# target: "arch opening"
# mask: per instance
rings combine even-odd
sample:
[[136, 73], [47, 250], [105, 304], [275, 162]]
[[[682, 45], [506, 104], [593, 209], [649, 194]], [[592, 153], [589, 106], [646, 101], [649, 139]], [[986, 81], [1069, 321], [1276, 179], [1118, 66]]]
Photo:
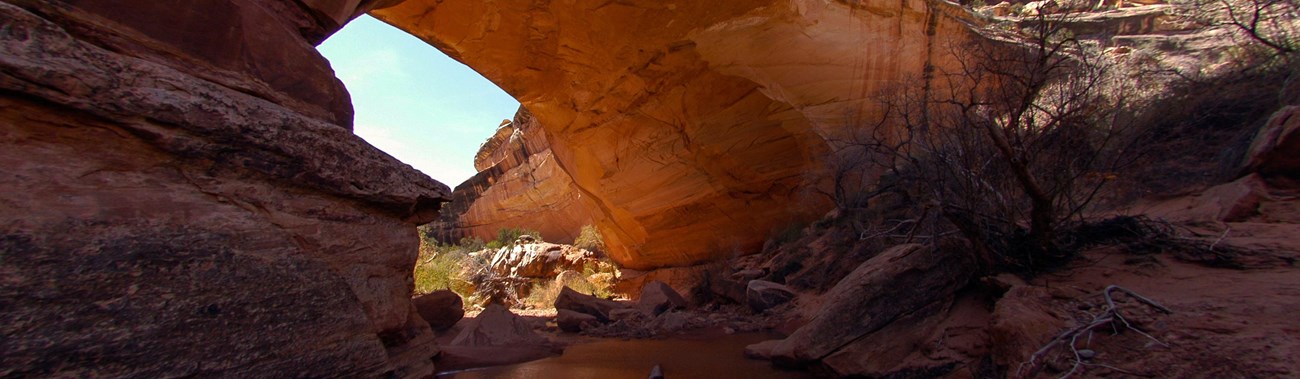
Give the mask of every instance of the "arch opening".
[[366, 15], [362, 15], [331, 36], [316, 48], [329, 60], [337, 76], [345, 85], [351, 97], [354, 110], [354, 133], [376, 147], [445, 184], [454, 186], [465, 181], [476, 173], [472, 160], [480, 144], [493, 134], [502, 119], [509, 119], [519, 107], [519, 102], [475, 71], [407, 33]]

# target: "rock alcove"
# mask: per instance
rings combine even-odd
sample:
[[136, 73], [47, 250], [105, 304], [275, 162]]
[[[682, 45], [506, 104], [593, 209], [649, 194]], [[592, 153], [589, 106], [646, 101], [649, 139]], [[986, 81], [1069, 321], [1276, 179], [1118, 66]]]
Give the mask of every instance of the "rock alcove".
[[[957, 64], [945, 51], [974, 37], [972, 12], [945, 1], [769, 0], [693, 1], [521, 0], [187, 0], [0, 0], [0, 313], [0, 377], [92, 376], [117, 377], [228, 376], [426, 377], [434, 372], [435, 335], [410, 301], [419, 225], [438, 220], [445, 237], [488, 235], [503, 225], [543, 228], [593, 223], [605, 237], [611, 260], [637, 270], [683, 266], [757, 252], [770, 234], [827, 214], [828, 160], [845, 134], [882, 116], [872, 96], [900, 85], [934, 89], [928, 74]], [[359, 140], [351, 131], [353, 110], [347, 92], [314, 47], [355, 17], [368, 13], [417, 37], [478, 71], [519, 100], [524, 108], [475, 158], [480, 174], [454, 191]], [[755, 345], [756, 356], [783, 357], [825, 334], [854, 339], [817, 347], [820, 357], [798, 357], [800, 365], [819, 360], [844, 375], [885, 376], [898, 367], [861, 367], [877, 340], [930, 343], [912, 327], [964, 329], [972, 356], [1006, 367], [1022, 362], [1064, 323], [1049, 306], [1076, 311], [1088, 295], [1005, 277], [980, 278], [979, 285], [1000, 290], [998, 306], [962, 291], [973, 265], [930, 257], [931, 247], [903, 244], [878, 257], [880, 271], [813, 262], [870, 286], [806, 276], [838, 299], [872, 299], [871, 304], [905, 323], [821, 321], [784, 343]], [[1294, 272], [1277, 268], [1294, 260], [1294, 190], [1271, 181], [1297, 172], [1286, 152], [1296, 141], [1294, 106], [1271, 121], [1235, 182], [1209, 190], [1186, 206], [1161, 204], [1199, 224], [1256, 230], [1261, 241], [1234, 241], [1265, 252], [1247, 256], [1241, 267], [1267, 269], [1267, 280], [1244, 280], [1247, 274], [1146, 257], [1185, 274], [1137, 283], [1145, 295], [1176, 287], [1183, 278], [1209, 278], [1184, 293], [1164, 292], [1180, 316], [1160, 320], [1213, 332], [1181, 337], [1211, 342], [1143, 356], [1172, 361], [1253, 355], [1261, 349], [1232, 339], [1272, 339], [1268, 346], [1294, 346], [1294, 337], [1276, 333], [1294, 317]], [[1163, 8], [1149, 8], [1123, 17], [1122, 33], [1170, 32]], [[1114, 262], [1081, 275], [1117, 281], [1137, 270]], [[931, 323], [951, 309], [977, 309], [972, 325]], [[746, 297], [750, 288], [720, 281], [716, 292]], [[1271, 328], [1252, 336], [1233, 329], [1259, 321]], [[933, 290], [907, 292], [903, 309], [893, 289], [919, 287]], [[767, 298], [791, 298], [782, 287], [766, 286]], [[745, 270], [732, 277], [750, 282], [768, 273]], [[1234, 244], [1228, 230], [1206, 230], [1206, 234]], [[1284, 365], [1292, 360], [1269, 358], [1261, 372]], [[1266, 288], [1233, 287], [1246, 282], [1270, 283]], [[1175, 30], [1182, 37], [1224, 40]], [[1231, 327], [1218, 326], [1224, 314], [1235, 319]], [[1168, 39], [1125, 35], [1131, 41]], [[1102, 288], [1085, 277], [1078, 286]]]

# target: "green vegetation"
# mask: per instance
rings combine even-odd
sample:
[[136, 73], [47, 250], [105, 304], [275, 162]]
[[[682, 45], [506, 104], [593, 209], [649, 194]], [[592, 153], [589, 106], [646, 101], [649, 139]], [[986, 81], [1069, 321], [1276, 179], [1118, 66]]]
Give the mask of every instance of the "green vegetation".
[[[421, 233], [421, 241], [418, 258], [414, 270], [414, 294], [424, 294], [439, 290], [448, 289], [468, 300], [473, 296], [477, 286], [475, 282], [469, 279], [487, 268], [488, 254], [477, 254], [486, 247], [482, 240], [474, 238], [464, 238], [454, 245], [449, 244], [441, 245], [427, 233]], [[471, 303], [466, 301], [467, 306]]]
[[599, 253], [603, 253], [605, 249], [604, 239], [598, 229], [593, 225], [588, 224], [583, 226], [578, 236], [575, 240], [574, 245], [579, 248]]
[[[499, 230], [496, 239], [485, 242], [476, 238], [463, 238], [455, 244], [443, 244], [438, 242], [427, 228], [422, 228], [419, 256], [414, 269], [415, 295], [446, 289], [452, 290], [462, 297], [467, 308], [480, 304], [490, 298], [503, 299], [509, 304], [517, 303], [533, 308], [551, 308], [561, 289], [567, 287], [579, 292], [605, 298], [613, 297], [612, 291], [618, 267], [611, 262], [599, 261], [584, 266], [581, 273], [571, 271], [555, 280], [545, 280], [533, 284], [528, 296], [515, 302], [525, 288], [516, 288], [519, 278], [498, 278], [490, 269], [489, 262], [496, 250], [513, 245], [520, 236], [527, 235], [541, 243], [538, 231], [521, 228], [507, 228]], [[603, 248], [603, 241], [594, 227], [586, 226], [578, 239], [583, 243], [579, 247], [584, 249]]]

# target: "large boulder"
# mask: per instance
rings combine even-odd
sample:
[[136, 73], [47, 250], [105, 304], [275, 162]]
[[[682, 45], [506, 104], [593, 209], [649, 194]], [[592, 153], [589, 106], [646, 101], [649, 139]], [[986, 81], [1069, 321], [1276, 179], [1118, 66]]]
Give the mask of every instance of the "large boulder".
[[441, 353], [438, 357], [439, 368], [454, 370], [519, 363], [542, 358], [556, 354], [562, 351], [544, 337], [534, 331], [534, 324], [515, 314], [500, 304], [492, 303], [477, 316], [462, 323], [463, 328], [449, 344], [440, 347]]
[[751, 280], [746, 287], [746, 302], [751, 309], [756, 312], [762, 312], [766, 310], [788, 302], [795, 298], [796, 294], [792, 289], [785, 285], [773, 282], [761, 280]]
[[739, 304], [746, 303], [747, 282], [741, 281], [719, 276], [710, 276], [708, 283], [709, 293], [714, 300], [723, 300]]
[[618, 279], [613, 288], [615, 292], [629, 296], [634, 300], [638, 300], [644, 286], [655, 281], [664, 283], [680, 295], [691, 305], [699, 305], [708, 300], [708, 296], [700, 296], [708, 293], [707, 288], [712, 266], [708, 265], [693, 265], [695, 266], [673, 267], [665, 268], [648, 271], [621, 269]]
[[991, 353], [994, 363], [1002, 367], [1017, 368], [1033, 354], [1068, 326], [1067, 320], [1061, 320], [1050, 307], [1051, 298], [1046, 288], [1026, 285], [1018, 285], [1013, 287], [996, 303], [989, 331], [992, 346]]
[[1150, 208], [1146, 213], [1169, 221], [1195, 223], [1242, 222], [1258, 215], [1261, 203], [1270, 198], [1268, 183], [1259, 173], [1253, 173], [1231, 182], [1217, 185], [1206, 189], [1198, 195], [1176, 198], [1161, 202]]
[[1257, 172], [1265, 176], [1284, 176], [1292, 178], [1300, 178], [1300, 145], [1300, 106], [1288, 106], [1274, 113], [1265, 126], [1257, 134], [1247, 154], [1245, 172]]
[[689, 305], [683, 297], [670, 287], [662, 282], [657, 281], [653, 281], [643, 286], [638, 302], [638, 307], [640, 311], [651, 317], [657, 316], [669, 310], [686, 308]]
[[421, 317], [435, 330], [444, 330], [456, 324], [464, 315], [464, 306], [461, 297], [457, 294], [449, 290], [440, 290], [413, 298], [412, 303]]
[[591, 327], [600, 325], [600, 321], [594, 316], [588, 314], [582, 313], [567, 309], [557, 309], [557, 316], [556, 321], [559, 328], [563, 331], [572, 333], [576, 333]]
[[545, 338], [535, 332], [532, 325], [500, 304], [493, 303], [487, 306], [477, 317], [468, 321], [464, 327], [449, 344], [455, 346], [509, 346], [532, 345], [544, 345], [548, 343]]
[[526, 278], [554, 278], [563, 271], [581, 271], [586, 264], [595, 263], [595, 255], [589, 251], [572, 246], [548, 243], [523, 243], [501, 248], [494, 254], [490, 262], [491, 269], [499, 275]]
[[827, 357], [863, 336], [881, 329], [903, 316], [935, 304], [951, 301], [954, 292], [968, 284], [974, 269], [968, 255], [918, 244], [906, 244], [893, 247], [866, 261], [824, 295], [823, 305], [814, 318], [771, 350], [774, 359], [784, 364], [805, 365]]
[[563, 287], [554, 304], [557, 310], [568, 310], [593, 316], [602, 322], [608, 322], [612, 320], [611, 310], [628, 308], [628, 306], [615, 301], [596, 298], [596, 297], [579, 293], [567, 287]]

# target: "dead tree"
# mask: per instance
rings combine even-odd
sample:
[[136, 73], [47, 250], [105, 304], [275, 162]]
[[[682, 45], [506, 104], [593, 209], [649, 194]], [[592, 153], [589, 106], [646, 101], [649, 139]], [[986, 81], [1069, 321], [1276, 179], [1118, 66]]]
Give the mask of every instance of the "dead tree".
[[[922, 197], [940, 203], [943, 217], [977, 246], [979, 260], [986, 265], [1034, 265], [1033, 261], [1056, 253], [1054, 237], [1060, 223], [1080, 216], [1117, 168], [1131, 161], [1130, 129], [1124, 122], [1125, 86], [1109, 79], [1107, 62], [1063, 28], [1062, 16], [1044, 15], [1025, 23], [1014, 37], [991, 39], [946, 47], [955, 69], [936, 69], [931, 77], [884, 94], [881, 99], [888, 120], [850, 144], [864, 150], [863, 158]], [[1008, 258], [1008, 251], [1018, 249], [1027, 253]]]

